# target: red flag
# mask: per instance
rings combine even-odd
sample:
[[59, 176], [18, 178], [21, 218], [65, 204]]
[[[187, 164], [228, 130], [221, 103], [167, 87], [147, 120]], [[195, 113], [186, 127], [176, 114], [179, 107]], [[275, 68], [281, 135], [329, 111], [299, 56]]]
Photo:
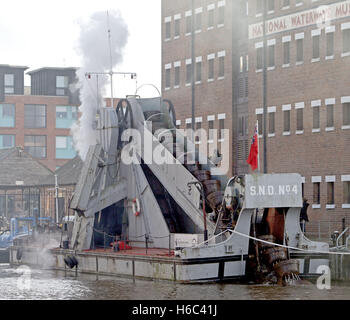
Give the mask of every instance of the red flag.
[[247, 162], [251, 167], [251, 168], [253, 171], [257, 169], [258, 167], [258, 160], [259, 162], [258, 155], [259, 151], [258, 142], [258, 123], [255, 127], [255, 131], [254, 135], [252, 139], [251, 147], [248, 159], [247, 158]]

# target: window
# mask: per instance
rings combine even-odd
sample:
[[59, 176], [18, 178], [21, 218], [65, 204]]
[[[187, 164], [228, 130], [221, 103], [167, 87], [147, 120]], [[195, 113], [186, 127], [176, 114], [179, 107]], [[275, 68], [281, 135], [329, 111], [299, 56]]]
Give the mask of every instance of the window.
[[247, 99], [248, 95], [248, 77], [245, 77], [245, 96]]
[[180, 85], [180, 66], [175, 66], [175, 73], [174, 86], [177, 87]]
[[269, 45], [268, 48], [268, 67], [271, 68], [275, 66], [275, 45]]
[[219, 59], [219, 72], [218, 76], [219, 78], [223, 78], [225, 73], [224, 68], [224, 58], [225, 58], [224, 56], [220, 56]]
[[343, 184], [343, 204], [350, 204], [350, 181], [344, 181]]
[[330, 205], [334, 204], [334, 182], [327, 182], [327, 204]]
[[261, 0], [256, 0], [256, 13], [257, 15], [262, 13], [263, 9], [263, 1]]
[[312, 59], [319, 59], [320, 57], [320, 37], [319, 35], [316, 35], [312, 36], [312, 42], [313, 48], [312, 55]]
[[313, 204], [320, 204], [320, 182], [315, 182], [317, 183], [313, 183]]
[[66, 94], [66, 90], [68, 87], [68, 77], [66, 76], [56, 76], [56, 95], [61, 96], [67, 95]]
[[246, 55], [246, 70], [248, 73], [249, 69], [249, 57], [250, 56]]
[[24, 108], [24, 124], [25, 128], [46, 128], [46, 105], [25, 105]]
[[218, 26], [223, 26], [225, 21], [225, 6], [224, 1], [222, 1], [218, 3]]
[[284, 112], [283, 110], [284, 124], [284, 132], [290, 132], [290, 110], [285, 110]]
[[320, 107], [318, 106], [316, 106], [312, 108], [313, 110], [313, 129], [319, 129], [320, 127]]
[[25, 135], [24, 140], [24, 151], [28, 153], [34, 157], [35, 158], [45, 158], [46, 156], [46, 136], [37, 136]]
[[343, 53], [347, 53], [350, 52], [350, 29], [347, 29], [343, 30]]
[[201, 68], [202, 64], [201, 61], [202, 60], [196, 62], [196, 83], [200, 83], [202, 78], [201, 72]]
[[72, 119], [77, 120], [78, 120], [78, 107], [72, 107]]
[[289, 65], [290, 63], [290, 42], [288, 41], [283, 43], [283, 55], [284, 53], [283, 64], [285, 65]]
[[268, 12], [272, 12], [274, 11], [275, 1], [276, 0], [266, 0], [268, 1], [267, 4], [267, 10]]
[[0, 149], [4, 149], [11, 148], [15, 146], [15, 135], [0, 135]]
[[186, 13], [186, 34], [191, 34], [192, 30], [192, 16], [191, 11], [187, 12]]
[[290, 0], [282, 0], [282, 7], [288, 7], [290, 4]]
[[208, 123], [208, 135], [209, 139], [207, 140], [212, 141], [213, 141], [214, 137], [214, 120], [209, 120]]
[[171, 37], [171, 22], [169, 21], [170, 22], [166, 22], [165, 25], [165, 39], [170, 39]]
[[208, 80], [213, 80], [214, 78], [214, 59], [209, 59], [208, 62]]
[[214, 26], [214, 11], [213, 9], [209, 9], [208, 7], [208, 29], [212, 29]]
[[72, 127], [72, 126], [76, 121], [78, 117], [78, 107], [74, 106], [56, 106], [56, 128], [61, 128], [68, 129]]
[[296, 42], [296, 62], [303, 62], [303, 39], [297, 39]]
[[73, 141], [72, 137], [68, 136], [56, 136], [56, 159], [71, 159], [75, 157], [76, 156], [76, 152], [73, 146]]
[[257, 70], [261, 70], [263, 67], [263, 48], [257, 48], [256, 52], [257, 56], [256, 68]]
[[192, 65], [191, 63], [187, 63], [186, 66], [186, 83], [189, 84], [192, 82]]
[[225, 119], [219, 119], [219, 139], [224, 139], [224, 133], [223, 131], [225, 127]]
[[14, 75], [12, 74], [5, 74], [4, 77], [4, 93], [7, 94], [14, 94]]
[[326, 33], [326, 56], [329, 57], [333, 56], [334, 54], [334, 32], [328, 32], [330, 33]]
[[171, 69], [169, 68], [168, 67], [165, 71], [165, 87], [166, 89], [170, 88], [171, 84]]
[[303, 109], [301, 108], [296, 110], [297, 112], [297, 131], [302, 131], [304, 129], [303, 124]]
[[350, 103], [343, 103], [343, 125], [345, 126], [350, 125]]
[[15, 125], [15, 105], [13, 104], [0, 104], [0, 127], [14, 127]]
[[196, 9], [195, 23], [196, 29], [197, 32], [201, 31], [202, 27], [202, 8], [197, 8], [199, 9]]
[[274, 134], [275, 132], [275, 112], [269, 112], [269, 134]]
[[67, 119], [68, 117], [68, 110], [66, 106], [57, 106], [56, 109], [56, 120], [59, 119]]
[[180, 36], [180, 17], [176, 17], [174, 21], [174, 37], [177, 38]]
[[328, 104], [326, 107], [326, 115], [327, 127], [330, 128], [334, 127], [334, 105], [332, 104]]

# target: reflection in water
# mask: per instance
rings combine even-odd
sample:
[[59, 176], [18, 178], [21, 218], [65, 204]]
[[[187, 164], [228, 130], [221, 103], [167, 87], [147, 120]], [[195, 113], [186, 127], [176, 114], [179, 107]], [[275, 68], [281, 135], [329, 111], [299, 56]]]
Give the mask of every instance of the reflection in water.
[[91, 275], [86, 275], [70, 273], [31, 269], [30, 279], [30, 290], [19, 290], [18, 285], [18, 280], [21, 275], [17, 273], [15, 268], [11, 268], [8, 264], [0, 265], [0, 299], [80, 299], [84, 300], [101, 299], [132, 300], [183, 300], [253, 300], [276, 299], [298, 300], [317, 299], [336, 299], [341, 300], [350, 299], [350, 282], [332, 283], [332, 290], [318, 290], [315, 284], [293, 287], [287, 287], [256, 285], [245, 285], [225, 283], [197, 284], [179, 284], [166, 281], [148, 281]]

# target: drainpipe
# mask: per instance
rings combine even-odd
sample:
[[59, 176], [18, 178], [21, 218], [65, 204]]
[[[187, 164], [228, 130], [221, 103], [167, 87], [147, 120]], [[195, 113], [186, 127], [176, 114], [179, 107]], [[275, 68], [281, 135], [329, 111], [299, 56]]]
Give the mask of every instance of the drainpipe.
[[191, 138], [193, 143], [194, 143], [194, 139], [195, 121], [195, 2], [196, 1], [192, 0], [192, 19], [191, 33], [192, 31], [191, 40], [191, 58], [192, 62], [191, 66], [192, 80], [191, 78], [192, 94], [192, 134]]
[[267, 0], [264, 0], [263, 3], [263, 173], [267, 173], [267, 118], [266, 120], [267, 114], [267, 60], [267, 51], [266, 28], [266, 18], [267, 4]]

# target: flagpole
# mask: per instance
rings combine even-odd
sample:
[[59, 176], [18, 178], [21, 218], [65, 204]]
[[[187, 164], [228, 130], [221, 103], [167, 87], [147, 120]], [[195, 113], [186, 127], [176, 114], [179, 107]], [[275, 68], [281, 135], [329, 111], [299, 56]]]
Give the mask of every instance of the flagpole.
[[260, 159], [259, 144], [259, 124], [258, 119], [256, 123], [257, 131], [257, 138], [258, 154], [258, 171], [260, 174]]

